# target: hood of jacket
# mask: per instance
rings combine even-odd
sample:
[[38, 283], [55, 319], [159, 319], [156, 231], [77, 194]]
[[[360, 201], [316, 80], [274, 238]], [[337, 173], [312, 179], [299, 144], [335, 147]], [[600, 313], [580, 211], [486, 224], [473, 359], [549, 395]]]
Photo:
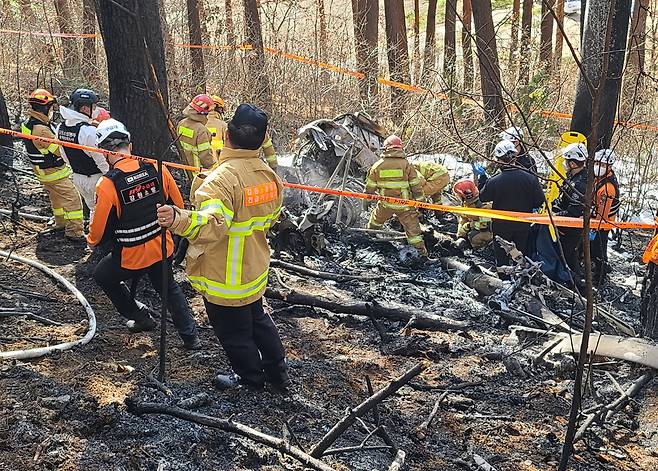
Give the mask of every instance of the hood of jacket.
[[218, 165], [227, 160], [232, 159], [245, 159], [254, 158], [258, 159], [259, 155], [260, 149], [253, 150], [247, 149], [236, 149], [225, 146], [221, 151], [218, 157], [217, 162]]
[[59, 111], [67, 126], [74, 126], [77, 124], [82, 122], [90, 124], [92, 123], [92, 118], [84, 114], [69, 108], [63, 106], [59, 106]]
[[199, 122], [205, 125], [207, 122], [207, 115], [204, 115], [199, 113], [193, 109], [188, 105], [183, 111], [183, 115], [187, 118], [193, 121]]
[[395, 148], [391, 148], [389, 149], [385, 149], [383, 153], [382, 154], [382, 158], [405, 158], [404, 150], [403, 149]]
[[47, 125], [50, 123], [48, 116], [44, 115], [45, 114], [39, 112], [32, 109], [27, 110], [27, 112], [28, 116], [36, 119], [42, 123], [42, 124]]

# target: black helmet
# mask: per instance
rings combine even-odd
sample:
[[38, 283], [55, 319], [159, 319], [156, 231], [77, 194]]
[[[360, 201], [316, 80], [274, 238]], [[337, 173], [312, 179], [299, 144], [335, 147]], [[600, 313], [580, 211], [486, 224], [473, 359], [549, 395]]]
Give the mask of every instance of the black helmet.
[[79, 111], [82, 106], [90, 106], [98, 102], [99, 98], [96, 93], [90, 90], [81, 88], [75, 90], [70, 97], [70, 103], [74, 110]]

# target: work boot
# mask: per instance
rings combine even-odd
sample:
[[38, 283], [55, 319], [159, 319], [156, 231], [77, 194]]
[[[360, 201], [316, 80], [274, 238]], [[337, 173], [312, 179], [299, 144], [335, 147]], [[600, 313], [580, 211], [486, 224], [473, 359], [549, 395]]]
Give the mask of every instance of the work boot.
[[179, 335], [183, 341], [183, 347], [187, 350], [201, 350], [202, 346], [200, 339], [197, 335]]
[[285, 395], [289, 394], [292, 383], [287, 372], [288, 371], [284, 371], [276, 375], [276, 379], [267, 379], [266, 386], [267, 389], [274, 394]]
[[228, 374], [219, 374], [214, 377], [212, 381], [212, 385], [217, 389], [222, 390], [234, 389], [240, 387], [240, 376], [232, 372]]
[[153, 318], [150, 313], [150, 310], [146, 307], [140, 307], [133, 315], [133, 319], [128, 321], [126, 325], [131, 332], [136, 333], [144, 331], [150, 331], [155, 329], [157, 325], [156, 321]]

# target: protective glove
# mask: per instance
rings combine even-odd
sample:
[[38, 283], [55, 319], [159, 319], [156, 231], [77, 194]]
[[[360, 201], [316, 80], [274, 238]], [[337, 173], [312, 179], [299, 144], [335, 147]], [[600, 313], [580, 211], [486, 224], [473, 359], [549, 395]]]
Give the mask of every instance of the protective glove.
[[589, 233], [589, 239], [590, 241], [594, 241], [596, 237], [596, 231], [592, 230], [590, 230]]
[[473, 163], [471, 164], [473, 173], [477, 176], [480, 177], [486, 176], [486, 169], [481, 165], [479, 164]]

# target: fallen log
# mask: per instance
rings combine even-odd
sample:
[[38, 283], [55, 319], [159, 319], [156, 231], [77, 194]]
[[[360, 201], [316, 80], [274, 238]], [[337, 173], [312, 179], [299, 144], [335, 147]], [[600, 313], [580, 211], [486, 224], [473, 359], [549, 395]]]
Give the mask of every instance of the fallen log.
[[281, 268], [299, 273], [304, 275], [341, 282], [352, 280], [365, 281], [380, 280], [384, 278], [384, 275], [372, 276], [363, 275], [343, 274], [334, 273], [316, 270], [303, 266], [290, 263], [276, 259], [271, 259], [270, 264], [272, 266]]
[[443, 268], [449, 272], [458, 272], [462, 278], [463, 283], [476, 290], [479, 295], [484, 296], [489, 296], [495, 293], [503, 287], [503, 282], [499, 278], [483, 273], [481, 269], [474, 265], [470, 266], [464, 263], [449, 257], [443, 257], [439, 259]]
[[307, 453], [283, 440], [264, 433], [245, 425], [230, 420], [217, 418], [185, 410], [179, 407], [155, 403], [135, 403], [127, 400], [128, 410], [139, 415], [144, 414], [163, 414], [210, 427], [219, 429], [248, 438], [256, 442], [270, 447], [282, 453], [292, 457], [304, 465], [316, 470], [325, 471], [334, 471], [333, 468]]
[[311, 450], [310, 455], [315, 458], [320, 458], [329, 448], [356, 420], [364, 415], [384, 400], [395, 393], [417, 375], [427, 368], [426, 364], [421, 362], [417, 364], [402, 375], [394, 380], [387, 386], [365, 400], [355, 408], [348, 411], [344, 418], [335, 424], [332, 428]]
[[61, 326], [64, 324], [41, 316], [33, 313], [34, 312], [12, 309], [10, 310], [0, 310], [0, 317], [24, 316], [28, 318], [39, 322], [45, 325], [54, 326]]
[[[658, 344], [650, 340], [632, 337], [625, 337], [609, 335], [594, 332], [590, 336], [588, 344], [588, 354], [592, 355], [608, 357], [629, 361], [658, 369]], [[582, 335], [569, 335], [559, 334], [563, 336], [563, 340], [556, 347], [554, 352], [559, 353], [578, 353], [582, 342]]]
[[333, 300], [296, 289], [288, 291], [268, 287], [265, 293], [266, 298], [277, 299], [292, 304], [312, 306], [325, 309], [334, 312], [352, 314], [369, 317], [382, 318], [409, 322], [413, 321], [411, 326], [421, 329], [458, 330], [462, 331], [469, 329], [469, 324], [465, 322], [454, 320], [435, 314], [429, 313], [410, 307], [388, 303], [382, 303], [374, 302], [370, 303], [351, 300]]
[[[17, 215], [27, 220], [38, 222], [49, 222], [52, 217], [38, 215], [29, 213], [22, 212], [18, 211]], [[13, 211], [5, 209], [0, 209], [0, 215], [11, 216]]]

